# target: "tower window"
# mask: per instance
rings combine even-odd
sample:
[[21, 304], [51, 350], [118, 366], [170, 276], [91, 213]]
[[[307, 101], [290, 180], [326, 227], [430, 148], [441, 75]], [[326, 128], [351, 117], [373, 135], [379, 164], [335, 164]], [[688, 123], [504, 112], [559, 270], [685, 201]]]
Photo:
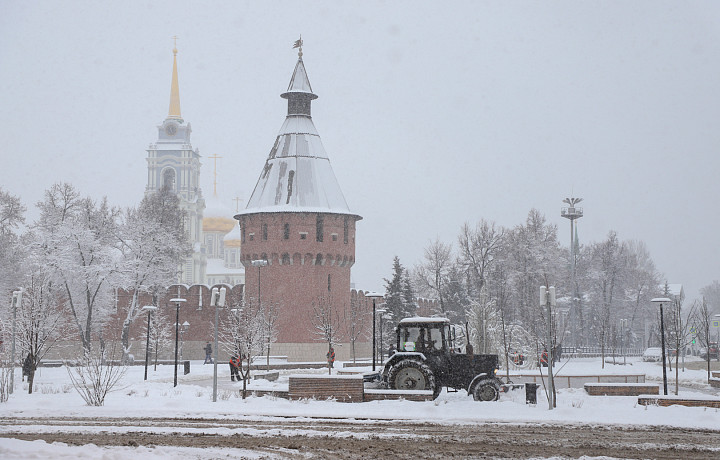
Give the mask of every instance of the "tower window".
[[267, 224], [262, 224], [262, 238], [263, 240], [267, 240], [268, 238], [268, 228]]
[[170, 168], [163, 171], [162, 186], [163, 188], [167, 188], [171, 190], [175, 191], [175, 171]]
[[241, 225], [241, 242], [244, 243], [246, 242], [246, 236], [245, 227]]
[[344, 219], [344, 244], [348, 244], [349, 236], [349, 224], [348, 219], [346, 216]]
[[332, 240], [333, 241], [337, 241], [338, 237], [337, 233], [333, 233], [331, 234]]
[[249, 239], [250, 241], [254, 241], [254, 233], [250, 233], [249, 235]]
[[285, 223], [284, 226], [284, 239], [289, 239], [290, 235], [290, 225], [289, 223]]
[[327, 284], [328, 291], [331, 291], [331, 275], [329, 274], [328, 273]]
[[321, 214], [317, 214], [316, 229], [316, 241], [319, 242], [323, 242], [323, 232], [324, 222], [323, 218]]
[[306, 232], [300, 232], [299, 235], [300, 235], [300, 239], [302, 240], [306, 240], [307, 238], [308, 233]]

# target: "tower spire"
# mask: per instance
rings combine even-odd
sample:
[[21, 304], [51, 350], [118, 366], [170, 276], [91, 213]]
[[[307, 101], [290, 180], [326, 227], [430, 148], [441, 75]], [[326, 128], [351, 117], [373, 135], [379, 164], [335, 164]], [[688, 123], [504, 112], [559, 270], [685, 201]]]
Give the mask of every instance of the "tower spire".
[[176, 44], [177, 36], [172, 37], [174, 41], [173, 55], [173, 64], [170, 99], [168, 119], [173, 119], [182, 120], [181, 114], [180, 103], [177, 66], [177, 51]]

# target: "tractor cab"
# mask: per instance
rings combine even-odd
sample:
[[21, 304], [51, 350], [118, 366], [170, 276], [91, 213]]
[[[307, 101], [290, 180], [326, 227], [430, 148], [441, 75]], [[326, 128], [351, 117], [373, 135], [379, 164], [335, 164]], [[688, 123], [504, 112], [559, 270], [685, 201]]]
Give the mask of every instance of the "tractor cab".
[[452, 345], [454, 337], [450, 325], [449, 320], [445, 318], [427, 318], [416, 317], [402, 319], [397, 328], [397, 350], [400, 352], [417, 352], [427, 354], [433, 354], [441, 352], [448, 352], [453, 349]]

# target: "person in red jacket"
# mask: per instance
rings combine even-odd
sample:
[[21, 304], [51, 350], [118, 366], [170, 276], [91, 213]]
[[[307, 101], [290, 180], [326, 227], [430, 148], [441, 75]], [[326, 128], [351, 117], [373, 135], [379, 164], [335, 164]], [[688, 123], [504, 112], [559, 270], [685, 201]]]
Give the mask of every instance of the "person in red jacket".
[[242, 365], [242, 361], [236, 356], [231, 356], [229, 363], [231, 376], [231, 381], [235, 381], [237, 378], [237, 381], [242, 381], [240, 376], [239, 371]]
[[330, 368], [333, 368], [334, 367], [335, 355], [334, 348], [332, 347], [331, 346], [326, 356], [327, 358], [328, 364]]

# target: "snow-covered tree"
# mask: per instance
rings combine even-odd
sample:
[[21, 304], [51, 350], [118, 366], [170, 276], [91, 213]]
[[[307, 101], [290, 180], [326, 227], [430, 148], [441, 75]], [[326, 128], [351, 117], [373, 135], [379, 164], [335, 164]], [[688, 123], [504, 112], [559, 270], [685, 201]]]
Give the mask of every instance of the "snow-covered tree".
[[546, 336], [546, 327], [541, 315], [541, 310], [538, 304], [538, 290], [540, 286], [550, 283], [557, 286], [556, 280], [562, 279], [561, 272], [561, 254], [557, 234], [557, 226], [553, 224], [548, 224], [545, 216], [535, 209], [531, 209], [524, 225], [518, 226], [506, 234], [507, 239], [506, 251], [507, 269], [510, 276], [511, 294], [516, 306], [519, 322], [535, 337], [539, 340]]
[[[636, 344], [641, 334], [636, 331], [644, 331], [646, 323], [654, 319], [653, 308], [650, 301], [657, 293], [657, 287], [660, 283], [659, 276], [648, 250], [644, 243], [640, 241], [629, 241], [625, 243], [626, 253], [626, 264], [622, 281], [622, 288], [624, 292], [627, 304], [624, 313], [624, 319], [629, 319], [629, 325], [625, 332], [626, 336], [622, 338], [625, 344], [631, 345]], [[640, 343], [641, 347], [645, 344]]]
[[171, 284], [176, 278], [178, 269], [183, 259], [192, 252], [183, 221], [187, 213], [180, 208], [178, 196], [166, 186], [146, 196], [137, 209], [128, 209], [124, 214], [124, 220], [119, 228], [120, 249], [123, 257], [119, 269], [118, 283], [132, 294], [122, 325], [121, 341], [124, 361], [128, 357], [131, 345], [129, 334], [131, 325], [140, 315], [140, 298], [143, 293], [155, 293], [164, 286]]
[[119, 211], [109, 206], [105, 197], [99, 203], [90, 198], [82, 198], [77, 190], [70, 184], [59, 182], [46, 191], [44, 200], [38, 204], [41, 214], [33, 228], [36, 233], [40, 255], [50, 269], [55, 282], [64, 292], [67, 306], [86, 354], [92, 349], [93, 331], [99, 331], [111, 314], [113, 309], [112, 292], [113, 280], [117, 277], [120, 259], [119, 245], [117, 236]]
[[720, 314], [720, 281], [716, 280], [710, 284], [700, 289], [700, 293], [705, 300], [708, 306], [709, 311], [716, 314]]
[[[0, 188], [0, 259], [2, 262], [0, 265], [0, 293], [4, 294], [19, 287], [21, 274], [20, 269], [21, 262], [24, 258], [24, 249], [17, 232], [19, 229], [20, 225], [24, 223], [24, 213], [26, 209], [21, 202], [19, 197], [14, 196]], [[6, 302], [2, 302], [3, 308]]]
[[27, 355], [20, 358], [29, 365], [28, 386], [28, 393], [33, 393], [34, 374], [42, 359], [58, 342], [66, 337], [66, 316], [63, 312], [64, 295], [60, 286], [55, 283], [50, 272], [36, 255], [32, 255], [25, 263], [27, 269], [23, 271], [27, 274], [23, 280], [24, 291], [21, 304], [17, 306], [16, 334], [20, 348]]
[[606, 348], [610, 343], [613, 325], [617, 323], [618, 313], [622, 306], [623, 297], [621, 288], [622, 280], [625, 274], [626, 264], [626, 246], [619, 239], [616, 232], [610, 231], [605, 241], [593, 245], [591, 249], [593, 262], [590, 287], [592, 324], [591, 330], [601, 349], [602, 366], [604, 369], [604, 360]]
[[384, 278], [386, 291], [384, 298], [385, 300], [384, 308], [393, 314], [397, 318], [402, 318], [406, 316], [403, 292], [402, 278], [404, 269], [400, 262], [399, 257], [395, 256], [393, 260], [393, 273], [391, 279]]

